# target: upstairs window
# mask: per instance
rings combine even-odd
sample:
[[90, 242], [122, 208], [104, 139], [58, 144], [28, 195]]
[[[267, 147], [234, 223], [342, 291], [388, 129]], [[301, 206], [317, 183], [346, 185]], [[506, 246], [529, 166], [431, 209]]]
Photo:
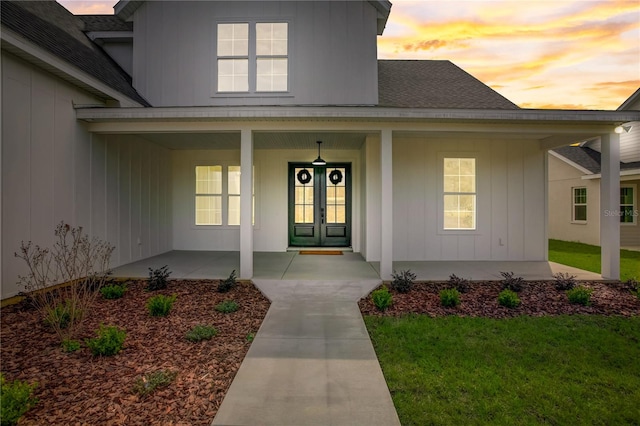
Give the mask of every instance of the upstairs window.
[[572, 213], [572, 222], [586, 222], [587, 218], [587, 189], [584, 187], [577, 187], [573, 188]]
[[286, 92], [289, 86], [288, 81], [288, 23], [219, 23], [217, 27], [217, 92], [242, 92], [246, 93], [267, 92]]
[[476, 230], [476, 162], [475, 158], [444, 158], [443, 174], [444, 214], [444, 221], [443, 226], [444, 230]]

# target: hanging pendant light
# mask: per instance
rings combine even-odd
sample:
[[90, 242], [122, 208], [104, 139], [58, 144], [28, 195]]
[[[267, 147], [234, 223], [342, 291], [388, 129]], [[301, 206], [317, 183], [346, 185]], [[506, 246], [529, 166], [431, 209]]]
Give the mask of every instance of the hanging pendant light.
[[311, 165], [322, 166], [326, 165], [326, 161], [321, 158], [320, 153], [320, 148], [322, 141], [317, 141], [318, 147], [318, 158], [313, 161]]

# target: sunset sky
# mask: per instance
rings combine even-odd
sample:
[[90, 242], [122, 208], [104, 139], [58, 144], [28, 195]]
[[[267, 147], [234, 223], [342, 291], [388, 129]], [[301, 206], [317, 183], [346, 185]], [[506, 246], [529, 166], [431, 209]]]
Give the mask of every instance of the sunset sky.
[[[596, 109], [615, 109], [640, 86], [640, 0], [532, 0], [528, 1], [444, 0], [392, 0], [393, 5], [384, 35], [378, 39], [378, 56], [382, 59], [449, 59], [523, 108]], [[115, 1], [58, 0], [75, 14], [112, 14]]]

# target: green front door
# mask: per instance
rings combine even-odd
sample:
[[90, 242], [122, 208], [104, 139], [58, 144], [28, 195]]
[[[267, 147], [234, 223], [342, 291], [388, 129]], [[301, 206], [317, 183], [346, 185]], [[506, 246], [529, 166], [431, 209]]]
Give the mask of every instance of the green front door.
[[325, 166], [313, 166], [306, 163], [289, 163], [289, 246], [318, 247], [324, 246], [335, 247], [351, 246], [351, 165], [347, 163], [330, 163]]

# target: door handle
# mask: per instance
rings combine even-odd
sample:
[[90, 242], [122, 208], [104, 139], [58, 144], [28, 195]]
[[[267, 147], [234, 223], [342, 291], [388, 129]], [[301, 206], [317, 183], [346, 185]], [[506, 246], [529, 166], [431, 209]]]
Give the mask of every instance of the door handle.
[[325, 218], [324, 212], [325, 214], [324, 208], [319, 209], [321, 210], [321, 224], [324, 224], [324, 216]]

